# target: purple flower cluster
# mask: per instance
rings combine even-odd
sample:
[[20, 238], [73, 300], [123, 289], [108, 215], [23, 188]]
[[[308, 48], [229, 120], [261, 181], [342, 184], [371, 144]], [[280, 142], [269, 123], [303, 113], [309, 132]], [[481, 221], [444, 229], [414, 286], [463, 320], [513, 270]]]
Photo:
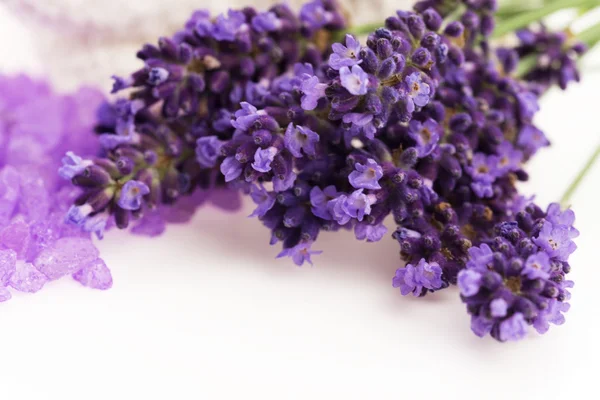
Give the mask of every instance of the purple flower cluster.
[[[48, 282], [69, 275], [84, 285], [100, 289], [108, 289], [112, 284], [112, 276], [91, 240], [90, 234], [64, 224], [64, 216], [71, 203], [79, 195], [80, 190], [66, 183], [55, 173], [66, 150], [71, 149], [83, 155], [95, 152], [97, 145], [90, 137], [95, 120], [94, 110], [104, 98], [98, 91], [84, 88], [72, 95], [56, 95], [45, 82], [33, 80], [25, 76], [0, 76], [0, 302], [11, 298], [10, 288], [24, 292], [37, 292]], [[72, 169], [86, 162], [70, 154], [60, 172], [68, 175]], [[90, 231], [101, 231], [103, 222], [92, 218], [86, 223]]]
[[[344, 27], [343, 15], [332, 0], [315, 0], [305, 5], [297, 16], [284, 5], [276, 5], [264, 14], [249, 8], [210, 18], [207, 12], [197, 12], [173, 38], [160, 38], [158, 46], [146, 45], [138, 54], [146, 66], [129, 77], [115, 79], [115, 91], [131, 87], [130, 96], [99, 110], [100, 156], [89, 160], [68, 152], [61, 173], [85, 190], [69, 211], [68, 219], [88, 231], [101, 232], [95, 222], [114, 217], [117, 226], [124, 229], [132, 218], [137, 220], [134, 231], [156, 234], [163, 230], [172, 203], [185, 194], [195, 194], [183, 199], [193, 212], [194, 205], [220, 191], [217, 203], [229, 209], [238, 202], [236, 193], [248, 193], [257, 206], [253, 213], [271, 232], [271, 244], [282, 243], [280, 257], [289, 256], [297, 265], [312, 264], [312, 246], [321, 231], [353, 230], [358, 240], [379, 241], [388, 233], [383, 221], [390, 215], [397, 226], [393, 234], [407, 265], [398, 269], [392, 283], [405, 295], [422, 296], [458, 283], [478, 331], [502, 340], [522, 337], [526, 325], [560, 321], [556, 310], [565, 311], [567, 258], [574, 248], [573, 213], [551, 206], [546, 214], [518, 193], [515, 184], [528, 178], [523, 165], [541, 148], [550, 143], [533, 123], [542, 89], [536, 74], [522, 81], [511, 74], [520, 54], [518, 50], [492, 51], [488, 38], [494, 30], [495, 0], [425, 0], [416, 4], [413, 12], [398, 11], [363, 41], [348, 33], [339, 44], [330, 42]], [[460, 16], [452, 13], [459, 4], [465, 12]]]
[[516, 215], [515, 221], [498, 223], [494, 230], [496, 235], [469, 250], [470, 258], [465, 267], [458, 275], [458, 284], [463, 300], [467, 305], [468, 312], [472, 315], [471, 328], [479, 337], [489, 333], [495, 338], [501, 341], [522, 339], [526, 335], [528, 326], [532, 325], [540, 333], [545, 333], [549, 328], [549, 323], [560, 325], [565, 321], [562, 313], [570, 309], [567, 301], [570, 297], [568, 289], [574, 284], [564, 276], [571, 270], [567, 259], [577, 247], [572, 239], [578, 236], [579, 232], [573, 227], [575, 216], [571, 210], [561, 211], [559, 204], [551, 204], [546, 213], [531, 204]]
[[[214, 203], [226, 209], [235, 209], [240, 204], [237, 190], [228, 190], [225, 184], [241, 174], [241, 163], [250, 162], [258, 173], [269, 170], [276, 154], [274, 148], [248, 154], [249, 145], [235, 157], [228, 158], [241, 131], [262, 122], [252, 113], [271, 96], [268, 90], [270, 83], [299, 61], [316, 65], [321, 62], [323, 50], [329, 46], [328, 37], [346, 25], [340, 11], [332, 0], [317, 0], [305, 5], [297, 16], [286, 4], [275, 5], [265, 13], [249, 8], [229, 11], [214, 18], [205, 10], [194, 13], [183, 29], [170, 38], [160, 37], [157, 46], [147, 44], [136, 54], [144, 63], [144, 67], [125, 78], [114, 77], [113, 92], [129, 89], [129, 98], [105, 104], [99, 109], [97, 130], [102, 148], [95, 159], [83, 159], [75, 150], [66, 156], [61, 175], [85, 190], [68, 213], [68, 221], [88, 231], [99, 228], [90, 220], [115, 221], [118, 228], [127, 228], [135, 220], [134, 232], [156, 235], [163, 231], [165, 222], [172, 220], [168, 206], [184, 195], [195, 193], [197, 188], [203, 193], [192, 196], [197, 202], [187, 201], [188, 217], [204, 199], [213, 198]], [[311, 155], [313, 137], [307, 137], [306, 143], [299, 141], [310, 132], [292, 126], [288, 136], [298, 138], [295, 154]], [[245, 101], [253, 104], [239, 108]], [[261, 131], [267, 135], [267, 127]]]
[[517, 66], [515, 60], [531, 57], [535, 60], [535, 66], [524, 77], [529, 81], [539, 83], [544, 89], [556, 83], [564, 90], [571, 81], [579, 81], [580, 77], [577, 68], [576, 61], [586, 50], [586, 45], [571, 38], [567, 32], [554, 32], [550, 31], [542, 24], [538, 30], [524, 29], [517, 32], [519, 43], [514, 49], [499, 49], [498, 55], [504, 66], [505, 71], [509, 72]]

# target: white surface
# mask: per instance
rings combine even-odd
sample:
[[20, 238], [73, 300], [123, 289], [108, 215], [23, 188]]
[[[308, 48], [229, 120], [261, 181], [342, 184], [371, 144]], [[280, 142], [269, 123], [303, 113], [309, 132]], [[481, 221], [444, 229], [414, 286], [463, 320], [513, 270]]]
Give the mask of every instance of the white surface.
[[[325, 251], [313, 267], [296, 268], [287, 260], [274, 260], [279, 248], [268, 247], [268, 232], [254, 219], [245, 218], [249, 211], [230, 216], [207, 207], [187, 226], [171, 226], [161, 239], [140, 238], [113, 232], [99, 246], [114, 275], [114, 288], [106, 292], [87, 289], [68, 279], [53, 282], [36, 295], [18, 295], [0, 307], [0, 398], [13, 400], [30, 399], [391, 399], [600, 399], [598, 386], [600, 281], [598, 264], [600, 168], [597, 164], [573, 199], [581, 235], [572, 261], [575, 286], [566, 325], [554, 327], [544, 336], [533, 335], [522, 342], [501, 344], [489, 338], [479, 339], [470, 332], [468, 316], [454, 288], [420, 299], [405, 297], [391, 287], [391, 279], [399, 263], [397, 244], [389, 238], [375, 244], [359, 243], [349, 234], [323, 234], [315, 247]], [[599, 105], [600, 74], [590, 71], [583, 84], [571, 87], [566, 93], [552, 91], [544, 100], [538, 121], [555, 145], [541, 152], [530, 165], [531, 181], [524, 190], [537, 194], [541, 204], [557, 199], [600, 138]], [[11, 60], [15, 66], [27, 64], [32, 57], [22, 50]]]

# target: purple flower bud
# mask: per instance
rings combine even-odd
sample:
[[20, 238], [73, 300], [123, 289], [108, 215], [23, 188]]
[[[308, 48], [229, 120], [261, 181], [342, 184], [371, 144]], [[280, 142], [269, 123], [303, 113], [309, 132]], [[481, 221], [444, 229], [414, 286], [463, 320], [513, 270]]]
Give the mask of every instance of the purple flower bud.
[[462, 15], [461, 20], [461, 21], [465, 27], [466, 28], [470, 30], [475, 30], [479, 27], [480, 21], [478, 14], [473, 11], [469, 10]]
[[457, 21], [453, 21], [447, 25], [444, 31], [445, 34], [451, 37], [458, 37], [462, 35], [464, 30], [464, 27], [461, 22]]
[[424, 23], [427, 28], [433, 31], [438, 31], [442, 24], [442, 18], [436, 10], [432, 8], [429, 8], [422, 13]]
[[416, 65], [420, 67], [429, 67], [429, 64], [433, 62], [431, 54], [428, 50], [422, 47], [420, 47], [413, 53], [411, 57], [411, 61]]
[[360, 60], [362, 61], [361, 66], [365, 72], [370, 73], [374, 73], [377, 71], [379, 62], [376, 54], [371, 49], [367, 48], [361, 48], [359, 55]]
[[493, 32], [495, 28], [495, 21], [492, 15], [483, 15], [481, 19], [480, 31], [483, 36], [490, 36]]
[[416, 15], [411, 15], [408, 19], [407, 23], [410, 32], [415, 38], [420, 39], [423, 35], [425, 31], [425, 24], [423, 20], [420, 16]]
[[393, 48], [392, 45], [388, 39], [381, 38], [379, 39], [378, 39], [376, 44], [377, 56], [381, 59], [385, 59], [391, 56], [393, 52]]

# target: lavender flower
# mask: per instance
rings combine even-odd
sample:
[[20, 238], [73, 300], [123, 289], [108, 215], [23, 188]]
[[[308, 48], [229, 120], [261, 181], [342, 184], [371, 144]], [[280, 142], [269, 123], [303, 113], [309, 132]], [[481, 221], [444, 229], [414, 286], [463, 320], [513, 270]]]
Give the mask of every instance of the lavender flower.
[[[464, 269], [458, 275], [458, 285], [469, 312], [472, 316], [472, 329], [479, 337], [489, 333], [495, 338], [501, 341], [522, 339], [526, 334], [528, 325], [532, 325], [541, 333], [547, 331], [549, 322], [561, 324], [565, 320], [561, 313], [568, 309], [567, 301], [570, 295], [567, 289], [573, 285], [564, 278], [569, 271], [568, 257], [574, 246], [567, 233], [570, 225], [554, 225], [547, 220], [549, 213], [543, 213], [534, 206], [528, 206], [527, 210], [519, 213], [516, 222], [502, 222], [495, 227], [498, 236], [490, 240], [488, 245], [484, 243], [469, 250], [471, 258]], [[552, 205], [547, 209], [555, 214], [557, 205]]]
[[354, 188], [361, 189], [382, 189], [378, 181], [383, 177], [383, 170], [374, 159], [368, 159], [365, 165], [358, 163], [355, 164], [355, 170], [349, 174], [349, 182]]
[[343, 67], [351, 67], [362, 62], [358, 59], [358, 55], [361, 49], [360, 43], [351, 35], [346, 35], [346, 44], [335, 43], [332, 45], [333, 53], [330, 55], [328, 65], [334, 69], [339, 70]]
[[442, 271], [440, 267], [437, 263], [428, 263], [422, 258], [416, 265], [409, 264], [404, 267], [397, 270], [393, 282], [393, 287], [400, 288], [401, 294], [404, 295], [411, 293], [415, 296], [422, 296], [425, 291], [439, 289], [442, 285], [441, 275]]
[[340, 68], [340, 78], [342, 86], [348, 90], [348, 92], [354, 95], [363, 95], [367, 93], [368, 78], [368, 74], [362, 70], [361, 66], [355, 65], [350, 68], [346, 66]]

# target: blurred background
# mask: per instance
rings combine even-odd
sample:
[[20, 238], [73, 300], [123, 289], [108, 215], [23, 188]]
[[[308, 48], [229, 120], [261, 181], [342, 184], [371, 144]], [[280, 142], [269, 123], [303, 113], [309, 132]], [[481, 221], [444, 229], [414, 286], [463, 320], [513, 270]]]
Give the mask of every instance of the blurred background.
[[[111, 86], [111, 74], [124, 75], [140, 67], [141, 63], [133, 56], [143, 43], [156, 41], [158, 35], [169, 35], [180, 28], [192, 11], [202, 8], [208, 9], [215, 14], [234, 8], [250, 5], [265, 10], [277, 0], [230, 0], [222, 2], [190, 0], [0, 0], [0, 33], [4, 36], [0, 43], [0, 52], [4, 55], [0, 64], [0, 73], [5, 72], [23, 71], [50, 78], [59, 90], [71, 90], [83, 83], [96, 85], [108, 91]], [[558, 8], [573, 7], [550, 16], [544, 20], [553, 28], [568, 28], [580, 31], [599, 19], [600, 12], [589, 13], [590, 5], [595, 1], [569, 0], [499, 0], [502, 18], [513, 18], [551, 4], [556, 4]], [[351, 24], [358, 25], [381, 21], [399, 9], [410, 9], [414, 0], [339, 0], [352, 15]], [[287, 0], [289, 4], [297, 10], [303, 0]], [[582, 3], [586, 7], [578, 7]]]
[[[144, 42], [156, 42], [157, 35], [172, 33], [179, 29], [195, 9], [204, 8], [216, 13], [250, 4], [263, 10], [278, 1], [272, 0], [231, 0], [220, 2], [192, 0], [97, 0], [0, 0], [0, 26], [11, 25], [18, 33], [19, 40], [9, 39], [0, 41], [0, 50], [3, 54], [26, 53], [29, 61], [28, 72], [49, 76], [60, 89], [72, 89], [81, 82], [97, 84], [104, 88], [110, 88], [110, 78], [111, 74], [124, 75], [141, 65], [134, 55]], [[348, 10], [352, 10], [354, 25], [382, 20], [401, 8], [408, 9], [413, 2], [409, 0], [339, 0]], [[23, 70], [22, 57], [9, 57], [2, 60], [0, 71]], [[287, 0], [295, 10], [302, 4], [303, 0]], [[71, 78], [77, 75], [77, 81]]]

